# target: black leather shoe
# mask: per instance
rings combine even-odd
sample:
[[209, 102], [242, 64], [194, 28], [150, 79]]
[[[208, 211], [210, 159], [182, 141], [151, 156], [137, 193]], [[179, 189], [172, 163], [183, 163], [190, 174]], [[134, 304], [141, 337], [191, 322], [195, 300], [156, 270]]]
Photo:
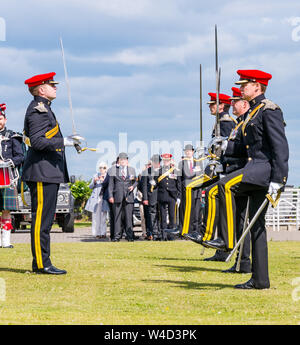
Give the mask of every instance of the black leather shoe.
[[233, 266], [228, 269], [224, 270], [222, 270], [222, 273], [240, 273], [236, 271], [236, 264], [233, 265]]
[[190, 234], [185, 234], [184, 236], [194, 242], [198, 244], [202, 244], [203, 236], [197, 232], [194, 232]]
[[37, 273], [46, 274], [59, 275], [68, 273], [67, 272], [67, 271], [59, 269], [52, 265], [51, 266], [41, 269], [33, 269], [33, 272]]
[[227, 250], [225, 243], [222, 239], [218, 238], [217, 239], [208, 241], [204, 241], [203, 240], [202, 245], [208, 248], [211, 248], [224, 251], [228, 251]]
[[225, 262], [229, 254], [228, 252], [220, 251], [222, 250], [218, 250], [214, 253], [216, 254], [211, 257], [205, 258], [204, 261], [212, 261], [221, 262]]
[[177, 235], [179, 235], [180, 232], [179, 229], [175, 228], [171, 229], [164, 229], [163, 231], [168, 234]]
[[119, 239], [114, 239], [116, 238], [112, 239], [112, 242], [119, 242], [121, 240]]
[[245, 283], [241, 284], [238, 284], [234, 286], [237, 289], [248, 289], [246, 290], [253, 289], [267, 289], [270, 287], [268, 286], [264, 287], [260, 287], [256, 286], [252, 278], [250, 280]]

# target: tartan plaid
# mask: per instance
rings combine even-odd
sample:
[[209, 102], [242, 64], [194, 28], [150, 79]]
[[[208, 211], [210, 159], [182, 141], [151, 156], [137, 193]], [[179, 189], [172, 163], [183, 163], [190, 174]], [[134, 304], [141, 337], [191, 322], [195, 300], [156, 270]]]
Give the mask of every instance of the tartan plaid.
[[18, 210], [19, 208], [18, 195], [17, 188], [15, 187], [13, 188], [1, 188], [0, 191], [0, 210]]

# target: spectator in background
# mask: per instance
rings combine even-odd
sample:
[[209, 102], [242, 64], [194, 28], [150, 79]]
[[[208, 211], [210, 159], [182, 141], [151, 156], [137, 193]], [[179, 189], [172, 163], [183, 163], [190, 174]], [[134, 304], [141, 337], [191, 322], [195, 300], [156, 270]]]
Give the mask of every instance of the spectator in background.
[[147, 224], [145, 210], [146, 212], [143, 198], [143, 176], [145, 172], [151, 165], [151, 161], [149, 161], [144, 167], [142, 171], [143, 172], [139, 174], [138, 179], [137, 191], [136, 198], [138, 200], [139, 204], [139, 208], [141, 220], [142, 235], [143, 235], [145, 239], [148, 235], [147, 234]]
[[107, 201], [109, 206], [109, 221], [110, 235], [110, 239], [113, 240], [114, 238], [114, 223], [113, 208], [113, 204], [109, 203], [109, 196], [108, 192], [109, 178], [112, 170], [114, 166], [118, 165], [119, 161], [119, 157], [117, 157], [116, 161], [113, 161], [111, 166], [108, 170], [105, 178], [102, 185], [103, 195], [103, 199]]
[[123, 228], [122, 227], [122, 215], [124, 215], [124, 229], [126, 233], [126, 237], [128, 241], [134, 241], [133, 224], [134, 193], [133, 192], [137, 185], [137, 180], [135, 169], [132, 167], [128, 166], [128, 155], [123, 152], [119, 154], [119, 165], [112, 167], [109, 178], [108, 192], [109, 196], [109, 202], [113, 205], [114, 221], [114, 242], [118, 242], [122, 237]]
[[107, 167], [106, 163], [102, 162], [99, 165], [99, 169], [98, 173], [94, 175], [92, 180], [89, 186], [93, 191], [85, 207], [86, 210], [92, 212], [92, 235], [98, 239], [106, 238], [106, 223], [107, 215], [109, 210], [109, 206], [107, 200], [104, 200], [103, 195], [103, 183], [105, 179], [107, 172]]
[[141, 180], [142, 196], [145, 217], [146, 229], [146, 240], [161, 240], [161, 234], [159, 228], [159, 213], [157, 197], [158, 193], [157, 183], [159, 172], [161, 158], [159, 154], [156, 154], [151, 157], [150, 165], [149, 163], [147, 167], [148, 168], [143, 171]]

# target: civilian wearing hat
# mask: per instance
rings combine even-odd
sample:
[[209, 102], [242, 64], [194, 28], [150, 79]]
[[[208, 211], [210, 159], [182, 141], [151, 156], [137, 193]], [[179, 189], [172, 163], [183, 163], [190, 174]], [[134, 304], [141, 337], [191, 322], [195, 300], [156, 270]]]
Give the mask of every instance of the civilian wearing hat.
[[[24, 156], [22, 148], [22, 135], [11, 130], [6, 127], [7, 120], [5, 111], [6, 109], [6, 104], [0, 104], [0, 163], [3, 164], [6, 162], [10, 161], [13, 166], [17, 168], [21, 165], [24, 160]], [[11, 217], [10, 212], [19, 209], [18, 200], [18, 196], [17, 185], [6, 188], [0, 188], [0, 210], [2, 214], [0, 218], [0, 247], [5, 248], [14, 248], [10, 241], [10, 237], [12, 228]]]
[[[179, 172], [174, 165], [171, 160], [172, 154], [167, 153], [161, 155], [163, 162], [163, 166], [159, 169], [158, 186], [158, 200], [161, 220], [160, 227], [161, 231], [167, 229], [174, 229], [176, 225], [175, 214], [175, 208], [176, 204], [181, 198], [181, 184], [178, 177]], [[167, 219], [169, 219], [169, 223], [167, 223]]]
[[119, 153], [119, 165], [112, 166], [109, 176], [109, 183], [108, 188], [109, 202], [113, 205], [114, 227], [114, 237], [113, 241], [119, 242], [122, 236], [122, 215], [124, 215], [126, 236], [128, 241], [134, 241], [133, 224], [133, 219], [134, 196], [133, 191], [138, 185], [135, 169], [132, 167], [128, 166], [128, 157], [126, 153]]
[[104, 199], [103, 194], [104, 194], [103, 187], [103, 183], [107, 174], [107, 164], [104, 162], [100, 162], [99, 165], [98, 171], [93, 177], [89, 186], [90, 189], [92, 189], [92, 193], [86, 204], [85, 209], [86, 210], [92, 213], [92, 234], [95, 238], [99, 239], [106, 238], [106, 234], [107, 230], [106, 225], [107, 214], [109, 211], [108, 201]]
[[118, 165], [119, 157], [117, 157], [116, 161], [113, 161], [111, 166], [107, 171], [107, 173], [104, 180], [102, 184], [103, 198], [103, 200], [106, 200], [108, 204], [109, 208], [109, 221], [110, 239], [113, 240], [114, 238], [114, 223], [113, 208], [113, 204], [109, 202], [109, 192], [108, 194], [109, 178], [110, 176], [114, 166], [117, 165]]
[[141, 178], [142, 200], [144, 207], [144, 211], [146, 227], [146, 239], [151, 240], [157, 240], [161, 238], [161, 234], [159, 220], [158, 195], [158, 178], [160, 166], [161, 159], [160, 155], [156, 154], [151, 157], [151, 166], [147, 169], [143, 171]]
[[[182, 227], [183, 227], [185, 211], [186, 201], [186, 186], [192, 182], [195, 177], [200, 175], [202, 171], [201, 167], [198, 161], [194, 159], [194, 148], [191, 144], [187, 144], [184, 148], [184, 155], [183, 159], [179, 162], [178, 166], [179, 174], [180, 174], [179, 178], [181, 185], [181, 201], [179, 209], [179, 231], [182, 232]], [[198, 227], [200, 213], [201, 203], [201, 189], [193, 189], [192, 194], [192, 201], [193, 207], [191, 208], [190, 225], [189, 233], [195, 231]]]
[[79, 141], [69, 137], [63, 137], [58, 123], [56, 117], [51, 108], [52, 101], [56, 98], [56, 86], [57, 82], [52, 79], [56, 73], [53, 72], [45, 74], [37, 75], [25, 81], [28, 87], [30, 92], [34, 97], [27, 109], [24, 122], [24, 141], [29, 147], [24, 164], [22, 176], [22, 180], [26, 182], [30, 189], [32, 218], [31, 229], [31, 245], [33, 258], [32, 267], [34, 272], [50, 274], [65, 274], [67, 271], [58, 269], [52, 265], [50, 258], [50, 233], [55, 214], [57, 195], [60, 183], [65, 183], [69, 181], [65, 155], [65, 146], [72, 146]]
[[[242, 126], [242, 139], [247, 151], [248, 160], [245, 167], [229, 174], [220, 181], [219, 188], [220, 228], [218, 229], [219, 237], [215, 240], [202, 242], [207, 247], [230, 251], [234, 246], [236, 227], [236, 207], [235, 196], [246, 195], [250, 197], [249, 219], [253, 218], [268, 193], [274, 196], [286, 184], [288, 173], [288, 163], [289, 153], [288, 144], [285, 134], [285, 124], [282, 112], [278, 105], [265, 98], [264, 93], [269, 80], [273, 77], [269, 74], [258, 70], [238, 70], [240, 88], [243, 98], [249, 101], [250, 108]], [[270, 284], [268, 269], [268, 256], [265, 220], [266, 207], [260, 215], [251, 230], [252, 256], [252, 278], [245, 283], [236, 285], [235, 288], [246, 289], [260, 289], [269, 288]]]

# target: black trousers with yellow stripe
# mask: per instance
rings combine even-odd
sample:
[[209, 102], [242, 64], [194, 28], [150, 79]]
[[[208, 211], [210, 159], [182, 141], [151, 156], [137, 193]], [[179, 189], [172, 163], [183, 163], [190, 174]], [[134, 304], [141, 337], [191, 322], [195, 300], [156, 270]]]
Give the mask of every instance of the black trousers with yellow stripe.
[[32, 264], [32, 269], [42, 269], [51, 266], [50, 253], [50, 233], [54, 218], [56, 207], [58, 188], [59, 190], [59, 184], [54, 183], [34, 182], [27, 182], [30, 189], [31, 199], [31, 210], [32, 214], [31, 233], [31, 247], [33, 259]]
[[[249, 196], [249, 219], [251, 220], [265, 199], [267, 192], [267, 188], [252, 184], [242, 182], [244, 171], [244, 169], [240, 169], [228, 175], [220, 180], [218, 185], [219, 191], [219, 226], [218, 230], [219, 236], [225, 243], [228, 250], [234, 249], [235, 241], [235, 234], [237, 229], [236, 218], [237, 207], [236, 198], [242, 196]], [[264, 287], [269, 287], [268, 260], [267, 238], [265, 224], [265, 215], [267, 210], [267, 206], [260, 215], [251, 230], [252, 264], [252, 278], [255, 282], [256, 286], [263, 288]]]
[[[219, 223], [220, 219], [219, 214], [220, 210], [219, 203], [219, 184], [221, 183], [222, 179], [217, 182], [206, 188], [205, 189], [205, 211], [201, 228], [200, 227], [200, 232], [203, 237], [203, 241], [207, 241], [215, 239], [215, 234], [217, 230], [220, 226]], [[238, 241], [242, 234], [243, 230], [248, 198], [247, 196], [236, 196], [235, 201], [236, 209], [235, 216], [236, 236]], [[244, 241], [243, 250], [241, 258], [241, 266], [240, 266], [242, 270], [249, 270], [250, 266], [250, 234], [248, 234]]]
[[214, 183], [219, 179], [216, 175], [211, 179], [208, 175], [204, 174], [204, 175], [194, 178], [192, 182], [187, 185], [185, 189], [185, 200], [184, 215], [184, 219], [182, 229], [182, 235], [193, 232], [194, 228], [194, 220], [200, 215], [196, 215], [195, 212], [200, 212], [200, 208], [197, 208], [196, 202], [200, 200], [193, 197], [193, 192], [200, 188], [202, 189]]

